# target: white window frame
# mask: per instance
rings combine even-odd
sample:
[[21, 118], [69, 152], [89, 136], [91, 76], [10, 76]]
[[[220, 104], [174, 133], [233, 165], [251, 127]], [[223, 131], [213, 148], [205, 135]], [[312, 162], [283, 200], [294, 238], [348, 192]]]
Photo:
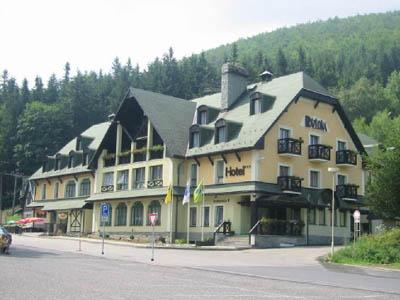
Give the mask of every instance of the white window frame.
[[294, 135], [293, 136], [294, 132], [293, 128], [285, 126], [278, 126], [278, 139], [279, 139], [283, 138], [280, 135], [281, 129], [288, 130], [289, 132], [289, 138], [292, 138]]
[[280, 168], [281, 166], [286, 167], [290, 168], [289, 169], [289, 173], [288, 176], [294, 176], [292, 175], [293, 173], [293, 169], [292, 165], [288, 164], [280, 163], [278, 163], [277, 172], [277, 177], [280, 176], [281, 176], [280, 173]]
[[311, 143], [311, 136], [318, 136], [319, 141], [318, 144], [322, 144], [321, 139], [322, 141], [322, 135], [318, 133], [312, 132], [310, 132], [309, 135], [309, 145], [313, 145]]
[[224, 160], [220, 159], [216, 160], [214, 160], [214, 183], [217, 184], [221, 184], [217, 182], [217, 170], [218, 162], [223, 162], [223, 174], [222, 185], [224, 182], [225, 184], [225, 166], [226, 168]]
[[[322, 183], [321, 185], [322, 181], [322, 173], [320, 169], [310, 168], [309, 167], [308, 174], [308, 182], [309, 188], [317, 189], [321, 189]], [[315, 187], [311, 186], [311, 172], [317, 172], [319, 173], [318, 186], [319, 187]]]
[[347, 140], [338, 138], [336, 140], [336, 146], [335, 144], [336, 148], [336, 151], [339, 151], [339, 147], [338, 146], [339, 142], [344, 142], [346, 144], [346, 148], [345, 148], [346, 150], [349, 149], [349, 144]]
[[188, 173], [190, 174], [189, 179], [190, 177], [190, 186], [192, 182], [192, 166], [195, 165], [196, 165], [196, 185], [197, 187], [199, 176], [199, 167], [197, 163], [195, 162], [189, 164], [189, 169]]
[[336, 179], [335, 177], [336, 181], [335, 184], [337, 185], [339, 184], [338, 181], [339, 176], [344, 176], [346, 179], [346, 185], [348, 182], [348, 175], [343, 173], [336, 173]]
[[[192, 205], [191, 207], [190, 205], [189, 212], [189, 227], [190, 227], [194, 228], [198, 226], [198, 219], [199, 215], [198, 212], [199, 210], [197, 205]], [[195, 223], [196, 224], [192, 225], [192, 217], [191, 213], [192, 209], [195, 209], [196, 214], [195, 221], [194, 219]]]

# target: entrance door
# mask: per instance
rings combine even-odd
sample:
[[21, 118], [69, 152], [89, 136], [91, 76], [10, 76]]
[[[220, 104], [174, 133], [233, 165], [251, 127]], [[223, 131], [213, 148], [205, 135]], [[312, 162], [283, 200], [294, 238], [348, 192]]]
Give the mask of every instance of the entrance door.
[[71, 219], [70, 230], [71, 233], [79, 233], [81, 230], [82, 211], [83, 210], [77, 210], [77, 209], [75, 210], [71, 210], [70, 215]]

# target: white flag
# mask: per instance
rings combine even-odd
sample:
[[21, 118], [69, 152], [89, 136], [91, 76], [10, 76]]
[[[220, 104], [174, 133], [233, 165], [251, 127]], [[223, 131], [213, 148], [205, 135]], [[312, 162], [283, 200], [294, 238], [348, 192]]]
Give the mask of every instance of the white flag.
[[188, 205], [190, 201], [190, 183], [188, 180], [187, 185], [185, 189], [183, 200], [183, 205], [187, 203]]

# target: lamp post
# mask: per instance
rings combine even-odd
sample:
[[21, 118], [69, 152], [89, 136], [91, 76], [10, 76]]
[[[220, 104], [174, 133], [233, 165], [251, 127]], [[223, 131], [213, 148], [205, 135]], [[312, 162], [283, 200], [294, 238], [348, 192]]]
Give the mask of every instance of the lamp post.
[[331, 256], [333, 256], [334, 252], [334, 232], [335, 208], [335, 176], [338, 171], [338, 168], [334, 167], [329, 167], [328, 170], [329, 173], [332, 173], [332, 194], [331, 213]]

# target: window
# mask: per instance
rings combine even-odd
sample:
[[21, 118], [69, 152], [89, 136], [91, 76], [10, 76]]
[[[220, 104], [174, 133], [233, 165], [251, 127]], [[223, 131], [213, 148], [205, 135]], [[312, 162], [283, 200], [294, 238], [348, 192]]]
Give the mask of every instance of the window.
[[68, 160], [68, 168], [70, 168], [74, 167], [74, 155], [72, 154], [70, 154]]
[[101, 214], [101, 210], [99, 207], [100, 213], [100, 226], [111, 226], [112, 222], [112, 207], [109, 203], [109, 215], [108, 219], [104, 224]]
[[345, 150], [346, 150], [347, 146], [346, 147], [346, 142], [344, 141], [337, 141], [337, 149], [338, 151]]
[[82, 164], [84, 166], [88, 165], [89, 161], [89, 154], [87, 153], [83, 153]]
[[320, 208], [318, 211], [319, 217], [319, 225], [326, 225], [326, 217], [325, 210], [324, 208]]
[[290, 168], [289, 166], [281, 165], [279, 167], [279, 176], [290, 176]]
[[282, 139], [289, 138], [290, 136], [290, 131], [289, 129], [281, 128], [279, 130], [279, 138]]
[[310, 145], [314, 145], [319, 144], [319, 139], [320, 137], [316, 135], [310, 135]]
[[223, 206], [216, 206], [215, 211], [215, 221], [214, 226], [216, 227], [220, 225], [223, 221]]
[[258, 99], [252, 99], [250, 103], [251, 107], [250, 108], [250, 115], [258, 114], [262, 112], [262, 106], [261, 99], [257, 98]]
[[150, 214], [155, 213], [157, 214], [157, 220], [155, 225], [161, 225], [161, 206], [159, 201], [155, 200], [153, 200], [150, 204], [148, 208], [148, 212], [147, 225], [151, 225], [150, 219], [149, 216]]
[[216, 135], [215, 144], [222, 143], [222, 142], [226, 142], [226, 127], [227, 126], [224, 125], [216, 127]]
[[210, 221], [209, 223], [210, 219], [210, 207], [204, 207], [204, 227], [209, 227]]
[[60, 170], [61, 168], [61, 159], [60, 158], [56, 158], [55, 163], [55, 170]]
[[76, 185], [74, 181], [68, 181], [67, 186], [66, 184], [65, 194], [65, 198], [71, 198], [75, 197], [75, 193]]
[[190, 185], [192, 186], [196, 186], [197, 184], [197, 174], [198, 168], [197, 164], [191, 164], [190, 175]]
[[79, 196], [89, 196], [90, 194], [90, 186], [91, 184], [89, 179], [83, 179], [80, 185]]
[[115, 225], [118, 226], [126, 226], [127, 216], [127, 207], [125, 203], [119, 203], [116, 209], [116, 221]]
[[138, 168], [133, 170], [134, 174], [134, 181], [133, 185], [135, 189], [140, 189], [145, 187], [145, 169], [143, 166], [142, 168]]
[[54, 199], [57, 199], [59, 196], [59, 182], [57, 182], [55, 183], [54, 192]]
[[197, 207], [190, 207], [190, 227], [196, 227], [197, 221]]
[[340, 226], [342, 227], [346, 227], [346, 212], [344, 211], [339, 211]]
[[42, 200], [45, 200], [46, 198], [46, 184], [43, 184], [41, 192], [41, 196]]
[[310, 174], [310, 187], [315, 188], [319, 188], [320, 186], [320, 172], [315, 170], [311, 170], [309, 176]]
[[301, 212], [300, 208], [290, 208], [289, 215], [291, 220], [301, 220]]
[[150, 174], [151, 180], [161, 180], [163, 175], [162, 174], [162, 165], [157, 165], [159, 166], [151, 166], [150, 169]]
[[191, 137], [190, 146], [191, 148], [195, 147], [199, 147], [200, 145], [200, 135], [199, 131], [193, 131], [195, 132], [191, 132]]
[[136, 226], [142, 226], [143, 224], [143, 216], [144, 208], [142, 203], [140, 202], [134, 202], [136, 203], [132, 206], [131, 219], [131, 225]]
[[204, 125], [208, 123], [207, 120], [207, 111], [205, 110], [201, 110], [203, 111], [199, 111], [198, 122], [199, 124]]
[[108, 172], [103, 174], [103, 184], [101, 185], [106, 186], [113, 186], [113, 172]]
[[343, 185], [347, 183], [347, 176], [345, 175], [338, 174], [337, 177], [337, 184], [339, 185]]
[[216, 172], [215, 176], [216, 184], [220, 184], [223, 183], [224, 175], [224, 161], [220, 160], [218, 160], [215, 165], [216, 167]]
[[124, 171], [119, 171], [117, 174], [117, 190], [126, 190], [128, 189], [129, 171], [127, 170], [122, 170]]
[[312, 225], [316, 224], [316, 209], [314, 208], [310, 208], [309, 210], [308, 219], [308, 223]]
[[78, 151], [82, 150], [82, 142], [80, 138], [77, 138], [76, 147], [76, 151]]

